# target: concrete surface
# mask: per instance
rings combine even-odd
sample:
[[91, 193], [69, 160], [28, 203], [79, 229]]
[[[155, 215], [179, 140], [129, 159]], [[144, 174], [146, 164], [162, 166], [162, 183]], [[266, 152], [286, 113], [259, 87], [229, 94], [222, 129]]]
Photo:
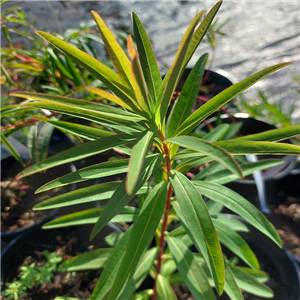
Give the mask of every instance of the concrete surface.
[[[229, 1], [225, 0], [217, 16], [221, 23], [229, 19], [229, 21], [222, 30], [226, 35], [219, 38], [213, 68], [221, 68], [231, 73], [234, 78], [238, 81], [268, 66], [283, 62], [292, 61], [293, 64], [262, 80], [247, 92], [249, 97], [256, 97], [256, 89], [259, 88], [265, 91], [271, 102], [275, 103], [280, 99], [284, 99], [287, 109], [293, 101], [299, 101], [298, 107], [292, 117], [300, 119], [300, 108], [299, 93], [292, 87], [296, 86], [293, 77], [300, 77], [300, 1]], [[181, 38], [189, 22], [197, 11], [210, 8], [217, 1], [164, 1], [159, 1], [10, 1], [3, 6], [21, 5], [30, 17], [30, 21], [35, 21], [38, 29], [49, 31], [58, 31], [78, 27], [80, 22], [92, 20], [90, 10], [95, 10], [100, 14], [111, 28], [125, 28], [131, 30], [131, 21], [130, 12], [133, 10], [138, 13], [152, 41], [156, 54], [160, 61], [167, 65], [171, 65]], [[207, 44], [199, 48], [191, 62], [192, 65], [202, 53], [208, 51]]]

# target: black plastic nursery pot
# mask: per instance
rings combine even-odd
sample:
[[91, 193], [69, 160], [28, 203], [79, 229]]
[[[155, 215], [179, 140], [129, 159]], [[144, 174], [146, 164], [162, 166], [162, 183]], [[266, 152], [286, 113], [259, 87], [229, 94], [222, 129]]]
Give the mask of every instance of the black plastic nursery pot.
[[[251, 247], [260, 262], [261, 269], [267, 272], [270, 276], [270, 280], [266, 283], [274, 292], [274, 300], [289, 300], [300, 299], [300, 274], [299, 265], [291, 254], [285, 249], [281, 249], [270, 240], [251, 226], [247, 224], [250, 229], [250, 233], [241, 233], [241, 235]], [[247, 299], [251, 300], [258, 299], [251, 296], [247, 295]]]
[[[103, 229], [95, 238], [91, 243], [89, 240], [90, 233], [93, 225], [86, 225], [56, 229], [44, 230], [39, 227], [33, 227], [29, 230], [13, 239], [1, 252], [1, 278], [2, 291], [6, 282], [11, 282], [17, 278], [21, 266], [36, 263], [36, 266], [41, 266], [44, 258], [43, 251], [56, 252], [56, 254], [61, 255], [64, 261], [72, 257], [93, 249], [104, 248], [109, 247], [104, 239], [109, 234], [113, 232], [123, 232], [122, 228], [116, 224], [108, 223]], [[90, 298], [93, 289], [101, 273], [101, 270], [84, 270], [82, 271], [77, 271], [75, 275], [73, 274], [59, 271], [55, 272], [51, 283], [42, 286], [42, 290], [39, 286], [28, 291], [28, 299], [50, 300], [58, 296], [85, 298]]]

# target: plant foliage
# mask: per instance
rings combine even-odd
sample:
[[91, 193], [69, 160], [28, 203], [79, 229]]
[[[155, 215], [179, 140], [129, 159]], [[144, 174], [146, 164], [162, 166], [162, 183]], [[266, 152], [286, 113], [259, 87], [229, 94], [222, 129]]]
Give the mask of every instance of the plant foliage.
[[[213, 287], [219, 295], [225, 291], [232, 299], [243, 299], [241, 289], [266, 298], [272, 297], [272, 290], [255, 278], [267, 276], [259, 269], [259, 264], [253, 252], [237, 232], [245, 227], [241, 222], [226, 222], [215, 207], [225, 206], [242, 217], [281, 247], [281, 241], [275, 229], [259, 211], [245, 199], [221, 184], [281, 161], [266, 161], [241, 165], [238, 160], [240, 156], [248, 154], [300, 154], [300, 147], [273, 141], [297, 134], [297, 127], [291, 126], [285, 129], [275, 130], [247, 138], [217, 141], [220, 131], [224, 134], [225, 127], [201, 139], [190, 134], [202, 121], [225, 104], [263, 78], [290, 64], [282, 63], [261, 70], [220, 93], [191, 114], [191, 109], [197, 90], [192, 85], [200, 83], [207, 60], [207, 54], [201, 56], [193, 69], [179, 100], [173, 104], [172, 97], [184, 70], [208, 29], [221, 5], [218, 1], [206, 15], [203, 11], [199, 12], [190, 23], [179, 46], [174, 62], [165, 76], [161, 77], [150, 40], [138, 16], [133, 12], [132, 17], [135, 42], [128, 36], [128, 56], [119, 45], [117, 40], [96, 12], [92, 12], [115, 70], [110, 69], [98, 60], [64, 41], [46, 32], [36, 32], [74, 62], [87, 70], [106, 85], [110, 92], [98, 91], [112, 105], [92, 103], [85, 100], [27, 92], [13, 92], [13, 96], [27, 99], [25, 106], [48, 110], [87, 121], [89, 125], [76, 124], [69, 121], [49, 121], [53, 126], [88, 140], [87, 142], [36, 163], [19, 174], [20, 178], [63, 164], [115, 149], [122, 152], [126, 158], [91, 166], [61, 177], [41, 187], [38, 192], [80, 181], [127, 172], [126, 178], [118, 182], [107, 182], [77, 190], [45, 201], [35, 209], [45, 209], [104, 199], [109, 199], [105, 207], [75, 213], [55, 220], [44, 226], [49, 228], [90, 223], [94, 224], [90, 239], [94, 239], [109, 221], [129, 222], [129, 229], [119, 237], [116, 245], [106, 257], [105, 267], [90, 299], [176, 299], [171, 284], [186, 284], [197, 299], [214, 300]], [[103, 261], [90, 265], [103, 252], [94, 250], [87, 254], [83, 254], [64, 264], [65, 269], [103, 268]], [[191, 180], [185, 175], [188, 170], [198, 165], [212, 162], [221, 167], [203, 180], [200, 172], [197, 180]], [[222, 244], [227, 247], [253, 270], [237, 266], [223, 255]], [[147, 276], [154, 278], [154, 287], [147, 290], [135, 292]], [[138, 199], [139, 207], [130, 211], [131, 204], [133, 199]], [[168, 232], [169, 227], [180, 220], [180, 225], [176, 230]], [[101, 130], [92, 124], [102, 125]], [[214, 178], [210, 183], [209, 176]]]

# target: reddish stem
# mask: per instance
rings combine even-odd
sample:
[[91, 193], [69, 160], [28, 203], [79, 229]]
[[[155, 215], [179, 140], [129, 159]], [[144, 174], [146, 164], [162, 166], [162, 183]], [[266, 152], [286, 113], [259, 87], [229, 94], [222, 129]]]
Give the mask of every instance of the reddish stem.
[[[164, 251], [165, 236], [164, 233], [167, 229], [167, 225], [169, 214], [171, 207], [171, 203], [170, 199], [172, 196], [173, 191], [172, 188], [171, 184], [169, 184], [166, 202], [165, 212], [163, 220], [160, 239], [159, 243], [160, 251], [158, 255], [156, 269], [156, 276], [154, 282], [154, 288], [153, 286], [154, 293], [152, 297], [152, 300], [157, 300], [157, 277], [160, 273], [162, 262], [162, 258]], [[163, 145], [164, 152], [166, 155], [167, 179], [169, 180], [169, 175], [168, 175], [171, 170], [171, 164], [169, 155], [169, 151], [168, 147], [164, 144]], [[165, 139], [162, 133], [159, 130], [159, 135], [162, 141], [166, 140]]]

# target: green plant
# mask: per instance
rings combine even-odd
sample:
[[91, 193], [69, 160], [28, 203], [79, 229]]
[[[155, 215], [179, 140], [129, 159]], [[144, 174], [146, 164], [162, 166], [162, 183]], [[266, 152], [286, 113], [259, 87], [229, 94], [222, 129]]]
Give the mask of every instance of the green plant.
[[50, 253], [49, 251], [45, 250], [43, 253], [47, 260], [45, 265], [37, 267], [35, 263], [21, 267], [20, 278], [16, 280], [11, 283], [6, 283], [6, 288], [2, 291], [1, 296], [7, 296], [7, 299], [12, 299], [16, 300], [20, 297], [26, 297], [27, 293], [26, 292], [27, 289], [31, 289], [34, 286], [43, 285], [48, 282], [50, 282], [53, 276], [57, 269], [57, 265], [62, 261], [62, 257], [54, 252]]
[[[197, 299], [215, 299], [213, 287], [219, 295], [225, 291], [233, 299], [243, 299], [240, 289], [246, 290], [245, 278], [251, 278], [251, 292], [262, 297], [272, 297], [272, 291], [260, 282], [266, 280], [266, 275], [259, 270], [259, 264], [253, 252], [236, 231], [244, 227], [238, 222], [234, 223], [218, 213], [222, 204], [242, 217], [281, 247], [281, 242], [276, 230], [258, 210], [245, 199], [222, 184], [270, 166], [280, 164], [281, 160], [265, 160], [261, 162], [239, 164], [236, 158], [246, 154], [300, 154], [299, 146], [276, 142], [298, 134], [300, 126], [293, 126], [223, 141], [216, 141], [228, 128], [223, 123], [201, 139], [190, 135], [204, 119], [259, 80], [290, 63], [282, 63], [262, 70], [225, 90], [190, 114], [201, 82], [208, 55], [204, 54], [198, 60], [189, 76], [175, 105], [169, 110], [171, 99], [182, 73], [209, 27], [221, 4], [219, 1], [201, 21], [204, 10], [195, 16], [184, 35], [173, 64], [162, 80], [150, 42], [142, 24], [136, 14], [132, 14], [133, 26], [137, 50], [130, 35], [128, 39], [128, 51], [130, 60], [118, 44], [111, 32], [97, 13], [92, 12], [116, 71], [112, 71], [99, 61], [61, 40], [45, 32], [36, 32], [104, 83], [111, 92], [101, 91], [103, 98], [114, 104], [110, 106], [78, 99], [27, 92], [14, 92], [13, 96], [28, 99], [24, 106], [44, 109], [84, 119], [91, 123], [86, 125], [63, 121], [44, 120], [50, 124], [89, 141], [39, 162], [20, 173], [19, 178], [62, 164], [78, 160], [113, 149], [126, 155], [124, 159], [109, 161], [87, 167], [58, 178], [39, 188], [37, 193], [74, 182], [126, 173], [124, 180], [97, 184], [49, 199], [35, 206], [35, 210], [74, 205], [87, 202], [109, 199], [105, 206], [75, 213], [57, 219], [45, 225], [45, 229], [91, 223], [95, 225], [91, 233], [92, 240], [109, 221], [129, 224], [126, 232], [117, 236], [110, 236], [107, 241], [115, 247], [107, 249], [97, 249], [78, 256], [62, 264], [59, 269], [71, 271], [82, 269], [105, 268], [90, 299], [177, 299], [170, 284], [184, 282]], [[216, 161], [217, 167], [209, 181], [188, 179], [185, 175], [191, 167]], [[223, 255], [220, 241], [229, 247], [249, 268], [235, 267], [236, 260], [229, 260]], [[147, 290], [135, 292], [147, 276], [154, 278], [154, 287]], [[176, 224], [180, 227], [168, 233], [168, 230]], [[191, 243], [198, 250], [193, 253], [190, 247]], [[203, 195], [211, 200], [204, 202]], [[226, 169], [218, 171], [218, 165]]]
[[[75, 94], [88, 100], [95, 101], [99, 101], [99, 96], [97, 95], [98, 87], [103, 86], [99, 80], [68, 58], [62, 56], [58, 50], [51, 47], [37, 36], [34, 32], [36, 29], [22, 8], [18, 6], [14, 6], [1, 11], [1, 28], [8, 45], [9, 46], [1, 48], [1, 83], [2, 87], [1, 108], [1, 142], [6, 145], [12, 154], [20, 163], [24, 165], [24, 163], [20, 156], [9, 141], [8, 137], [14, 134], [18, 131], [22, 131], [24, 139], [28, 138], [28, 147], [33, 149], [32, 141], [36, 140], [34, 133], [38, 125], [38, 117], [46, 117], [52, 119], [58, 119], [62, 117], [56, 114], [56, 116], [48, 115], [44, 112], [40, 112], [35, 109], [21, 108], [16, 99], [7, 96], [8, 93], [15, 90], [32, 91], [32, 90], [60, 95]], [[112, 66], [106, 53], [99, 53], [93, 45], [92, 41], [102, 42], [101, 38], [89, 24], [81, 24], [80, 29], [68, 30], [60, 35], [61, 38], [96, 58], [101, 58], [110, 68]], [[16, 34], [26, 39], [29, 45], [25, 46], [19, 43], [15, 44], [12, 42], [11, 33]], [[46, 146], [48, 141], [44, 139], [44, 135], [50, 138], [53, 129], [47, 126], [43, 128], [39, 141], [44, 140]], [[31, 157], [33, 163], [39, 160], [38, 155], [44, 156], [47, 152], [38, 150], [39, 154], [31, 151]], [[122, 40], [123, 31], [118, 33]], [[5, 0], [0, 3], [1, 6], [7, 2]], [[37, 114], [37, 118], [32, 118], [33, 114]], [[14, 25], [18, 24], [18, 29]], [[41, 143], [37, 141], [37, 145]]]

